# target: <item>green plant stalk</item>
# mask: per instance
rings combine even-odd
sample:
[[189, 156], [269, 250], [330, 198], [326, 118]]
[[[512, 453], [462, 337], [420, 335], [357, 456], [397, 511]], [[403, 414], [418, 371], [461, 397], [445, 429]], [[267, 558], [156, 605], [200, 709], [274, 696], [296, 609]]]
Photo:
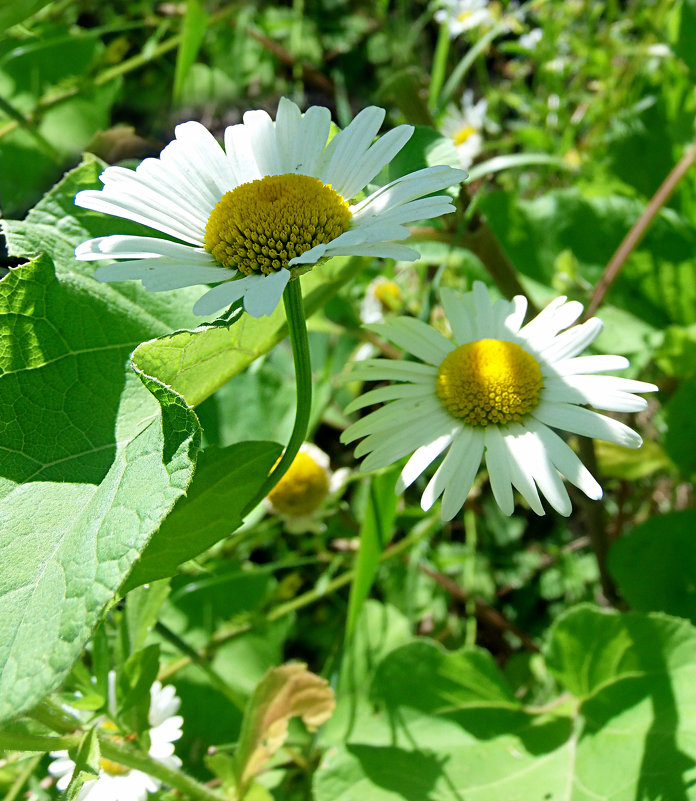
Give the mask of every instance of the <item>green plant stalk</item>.
[[[436, 115], [440, 113], [451, 99], [457, 89], [461, 84], [466, 74], [477, 59], [496, 38], [509, 30], [510, 26], [506, 19], [503, 19], [470, 48], [454, 69], [448, 79], [440, 96], [436, 111]], [[528, 0], [508, 16], [513, 16], [519, 19], [523, 17], [527, 9], [535, 0]]]
[[170, 788], [177, 790], [185, 796], [200, 801], [228, 801], [225, 796], [210, 789], [176, 768], [171, 768], [146, 754], [135, 750], [132, 746], [115, 742], [106, 735], [99, 734], [100, 751], [105, 758], [127, 767], [141, 771], [154, 778], [158, 779]]
[[280, 480], [292, 463], [306, 437], [310, 418], [312, 394], [311, 365], [308, 339], [300, 280], [296, 278], [288, 283], [284, 291], [283, 296], [295, 371], [296, 385], [296, 406], [294, 426], [287, 446], [280, 460], [265, 481], [256, 495], [243, 510], [243, 515], [248, 514], [273, 488]]
[[199, 653], [174, 632], [162, 623], [158, 621], [155, 626], [155, 631], [180, 651], [191, 659], [192, 663], [204, 672], [213, 686], [217, 689], [241, 711], [244, 712], [246, 705], [246, 699], [232, 688], [228, 684], [215, 670], [205, 657]]
[[449, 51], [450, 43], [450, 38], [447, 25], [441, 24], [439, 30], [435, 52], [433, 58], [433, 62], [428, 94], [428, 107], [432, 113], [438, 106], [438, 98], [444, 82]]
[[493, 40], [507, 31], [509, 27], [507, 22], [501, 22], [493, 28], [473, 45], [459, 62], [450, 75], [440, 95], [436, 108], [436, 115], [441, 113], [454, 94], [458, 86], [460, 86], [466, 74], [476, 60], [485, 50]]
[[4, 797], [4, 801], [15, 801], [20, 798], [24, 787], [38, 765], [42, 758], [43, 754], [38, 754], [28, 760], [22, 769], [18, 773], [14, 782]]
[[51, 736], [39, 735], [15, 732], [0, 732], [0, 750], [36, 752], [47, 752], [57, 750], [65, 750], [78, 746], [81, 735]]
[[476, 600], [473, 595], [473, 587], [476, 571], [477, 538], [476, 515], [472, 509], [466, 509], [464, 513], [464, 520], [466, 536], [466, 541], [469, 551], [469, 562], [466, 572], [466, 589], [468, 596], [466, 603], [466, 612], [465, 643], [468, 648], [476, 645], [477, 631]]
[[[161, 781], [168, 786], [181, 792], [184, 796], [201, 801], [226, 801], [225, 796], [217, 793], [177, 769], [169, 767], [148, 755], [137, 750], [131, 746], [113, 741], [110, 734], [98, 734], [100, 750], [103, 757], [129, 768], [139, 770]], [[80, 741], [80, 734], [59, 737], [17, 733], [0, 732], [0, 750], [39, 752], [66, 750], [77, 747]]]

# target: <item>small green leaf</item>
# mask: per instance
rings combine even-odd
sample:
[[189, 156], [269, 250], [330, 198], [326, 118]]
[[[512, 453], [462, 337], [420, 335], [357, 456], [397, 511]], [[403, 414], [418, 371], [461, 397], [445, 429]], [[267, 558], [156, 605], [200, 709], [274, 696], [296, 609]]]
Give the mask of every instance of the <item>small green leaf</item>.
[[74, 757], [75, 767], [68, 787], [66, 791], [66, 801], [76, 801], [85, 782], [95, 780], [100, 774], [100, 750], [96, 730], [92, 728], [83, 734]]
[[130, 731], [141, 733], [149, 727], [148, 718], [150, 707], [150, 689], [157, 677], [159, 666], [159, 644], [154, 644], [133, 653], [127, 660], [118, 674], [117, 711], [119, 719], [127, 721], [127, 726]]
[[3, 0], [0, 10], [0, 31], [4, 31], [32, 16], [42, 8], [49, 4], [50, 0], [27, 0], [21, 3], [7, 2], [7, 0]]
[[208, 16], [200, 0], [186, 0], [186, 11], [182, 22], [181, 41], [178, 49], [174, 75], [173, 96], [176, 102], [181, 99], [182, 89], [198, 53], [207, 29]]
[[379, 666], [372, 685], [371, 694], [373, 700], [382, 702], [392, 709], [402, 706], [407, 706], [430, 714], [453, 715], [455, 711], [482, 704], [512, 708], [519, 708], [519, 704], [489, 652], [478, 648], [469, 648], [454, 652], [447, 652], [442, 647], [430, 642], [423, 641], [408, 644], [389, 653]]
[[364, 603], [369, 593], [378, 569], [381, 555], [385, 547], [391, 539], [396, 512], [397, 498], [395, 491], [396, 480], [399, 474], [399, 470], [393, 470], [371, 478], [364, 518], [360, 530], [360, 543], [355, 566], [355, 576], [351, 585], [346, 626], [346, 640], [351, 638]]
[[660, 611], [686, 618], [696, 623], [696, 551], [693, 546], [696, 527], [696, 510], [684, 510], [652, 518], [638, 525], [614, 544], [609, 554], [609, 567], [619, 586], [621, 593], [635, 610], [643, 612]]
[[256, 494], [283, 449], [279, 444], [270, 442], [244, 442], [220, 449], [213, 446], [202, 451], [197, 460], [196, 472], [186, 495], [182, 497], [147, 545], [121, 592], [125, 593], [138, 585], [175, 574], [179, 565], [197, 556], [221, 539], [229, 535], [241, 525], [246, 506]]

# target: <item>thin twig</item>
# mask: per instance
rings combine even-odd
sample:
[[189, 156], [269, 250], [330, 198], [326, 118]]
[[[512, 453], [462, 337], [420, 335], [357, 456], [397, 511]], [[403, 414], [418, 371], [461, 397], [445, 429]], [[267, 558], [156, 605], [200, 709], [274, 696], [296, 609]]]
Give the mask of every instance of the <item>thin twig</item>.
[[652, 198], [641, 215], [627, 234], [612, 257], [596, 286], [584, 315], [584, 319], [588, 319], [594, 315], [627, 259], [645, 234], [658, 212], [667, 201], [696, 158], [696, 141], [686, 151], [680, 160], [670, 172]]
[[[500, 612], [478, 598], [475, 601], [476, 616], [501, 631], [507, 631], [517, 636], [526, 648], [537, 654], [540, 650], [531, 637], [517, 627]], [[431, 578], [457, 600], [466, 603], [471, 600], [471, 595], [464, 590], [451, 579], [426, 565], [418, 564], [418, 570]]]

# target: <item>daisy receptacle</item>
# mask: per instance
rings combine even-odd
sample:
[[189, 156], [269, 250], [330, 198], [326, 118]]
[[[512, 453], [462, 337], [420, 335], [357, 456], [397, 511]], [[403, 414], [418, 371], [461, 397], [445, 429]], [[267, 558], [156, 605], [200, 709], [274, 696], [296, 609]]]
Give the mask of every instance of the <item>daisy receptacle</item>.
[[374, 141], [386, 115], [384, 109], [368, 106], [330, 140], [331, 120], [329, 109], [313, 105], [303, 115], [295, 102], [281, 98], [275, 121], [263, 110], [246, 111], [242, 123], [226, 128], [223, 148], [203, 125], [193, 120], [176, 126], [175, 138], [157, 158], [147, 158], [134, 170], [112, 165], [101, 174], [103, 189], [79, 191], [74, 200], [78, 206], [140, 223], [160, 234], [156, 236], [130, 236], [117, 233], [88, 240], [76, 247], [77, 260], [117, 260], [96, 269], [95, 278], [105, 282], [139, 279], [149, 291], [162, 291], [200, 284], [216, 284], [195, 302], [193, 313], [203, 316], [213, 315], [240, 300], [248, 313], [257, 317], [269, 314], [276, 308], [288, 281], [333, 256], [353, 255], [415, 260], [420, 254], [400, 242], [409, 236], [408, 224], [454, 211], [450, 196], [433, 194], [460, 183], [467, 173], [447, 166], [432, 166], [403, 176], [362, 197], [367, 186], [407, 143], [414, 127], [401, 124]]
[[484, 457], [495, 501], [507, 516], [514, 510], [513, 488], [517, 489], [537, 515], [545, 514], [540, 494], [561, 514], [567, 516], [573, 510], [562, 476], [595, 501], [602, 497], [602, 488], [556, 430], [595, 438], [632, 448], [641, 447], [641, 436], [620, 421], [585, 407], [589, 405], [606, 411], [637, 412], [646, 408], [647, 400], [633, 393], [656, 392], [655, 384], [599, 374], [628, 367], [628, 360], [619, 355], [580, 355], [600, 333], [603, 324], [596, 317], [574, 326], [583, 309], [579, 302], [558, 298], [524, 326], [527, 303], [523, 296], [491, 303], [485, 284], [477, 281], [466, 295], [444, 288], [440, 295], [454, 341], [420, 320], [400, 316], [370, 327], [375, 333], [420, 360], [368, 359], [355, 365], [349, 376], [350, 380], [393, 382], [361, 395], [346, 408], [347, 413], [379, 402], [386, 404], [350, 426], [340, 437], [345, 444], [364, 437], [355, 450], [356, 457], [365, 457], [360, 469], [369, 471], [388, 466], [411, 454], [397, 482], [397, 491], [404, 492], [443, 452], [445, 456], [422, 494], [421, 507], [427, 511], [442, 496], [442, 520], [451, 520], [464, 505]]

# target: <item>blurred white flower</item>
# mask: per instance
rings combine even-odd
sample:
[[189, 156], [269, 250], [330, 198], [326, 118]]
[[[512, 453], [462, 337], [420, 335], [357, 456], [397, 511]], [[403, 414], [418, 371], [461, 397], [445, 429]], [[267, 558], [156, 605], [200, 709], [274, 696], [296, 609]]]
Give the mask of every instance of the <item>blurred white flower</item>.
[[435, 14], [436, 21], [447, 26], [451, 38], [455, 38], [465, 31], [479, 26], [494, 23], [494, 18], [489, 8], [487, 0], [446, 0]]
[[482, 150], [483, 144], [482, 132], [486, 123], [487, 99], [482, 99], [473, 104], [473, 90], [468, 90], [463, 94], [461, 109], [453, 105], [448, 106], [440, 126], [441, 133], [453, 141], [462, 169], [468, 169]]
[[522, 35], [518, 41], [520, 47], [526, 50], [533, 51], [542, 39], [543, 35], [542, 29], [537, 27]]
[[360, 319], [364, 324], [383, 322], [385, 313], [393, 312], [399, 309], [403, 302], [401, 289], [396, 282], [379, 275], [369, 283], [360, 306]]
[[326, 529], [322, 519], [327, 513], [321, 508], [327, 500], [338, 496], [345, 486], [350, 471], [347, 467], [332, 472], [328, 455], [313, 443], [305, 442], [301, 446], [297, 455], [284, 475], [265, 499], [266, 508], [282, 519], [288, 532], [297, 534], [306, 532], [321, 533]]
[[[174, 755], [174, 742], [181, 737], [182, 717], [176, 714], [181, 703], [172, 685], [163, 686], [157, 680], [150, 689], [150, 707], [148, 715], [150, 747], [148, 752], [150, 757], [174, 769], [181, 765], [181, 760]], [[133, 769], [103, 758], [100, 762], [100, 772], [97, 778], [85, 782], [79, 792], [76, 801], [145, 801], [148, 793], [153, 793], [160, 788], [161, 782], [139, 770]], [[59, 791], [64, 791], [69, 785], [75, 766], [67, 751], [50, 752], [54, 760], [49, 766], [49, 773], [57, 779], [56, 786]], [[112, 732], [115, 727], [106, 719], [101, 727]]]
[[371, 327], [374, 332], [422, 361], [373, 359], [354, 365], [348, 380], [400, 381], [365, 393], [348, 406], [347, 413], [382, 401], [387, 404], [350, 426], [341, 437], [343, 443], [365, 438], [355, 449], [356, 457], [366, 456], [360, 469], [367, 471], [383, 468], [411, 454], [396, 485], [399, 492], [411, 485], [442, 452], [447, 453], [422, 495], [421, 506], [428, 511], [442, 494], [442, 520], [451, 520], [465, 503], [484, 456], [494, 496], [503, 513], [510, 515], [514, 511], [513, 487], [518, 490], [537, 514], [544, 515], [539, 490], [561, 515], [570, 515], [571, 503], [560, 474], [594, 500], [602, 497], [602, 489], [571, 448], [553, 429], [601, 439], [635, 449], [643, 443], [639, 435], [621, 422], [584, 407], [588, 404], [610, 411], [635, 412], [646, 408], [646, 400], [632, 393], [656, 391], [654, 384], [595, 374], [627, 367], [629, 362], [621, 356], [578, 356], [598, 335], [603, 325], [596, 317], [573, 327], [583, 308], [580, 303], [559, 298], [523, 327], [527, 301], [521, 296], [491, 304], [485, 284], [476, 282], [472, 291], [463, 295], [444, 288], [440, 294], [454, 342], [417, 318], [399, 317]]
[[116, 166], [108, 167], [100, 177], [103, 189], [79, 191], [74, 201], [78, 206], [140, 223], [178, 241], [158, 236], [111, 235], [82, 242], [74, 251], [77, 260], [124, 259], [96, 269], [95, 278], [106, 282], [140, 279], [148, 291], [160, 291], [195, 285], [218, 284], [195, 302], [193, 313], [204, 316], [213, 314], [242, 299], [245, 310], [256, 318], [273, 312], [288, 281], [329, 257], [344, 255], [372, 256], [410, 261], [419, 258], [419, 252], [398, 242], [410, 236], [407, 224], [454, 211], [450, 196], [434, 194], [460, 182], [466, 175], [445, 165], [425, 168], [396, 179], [353, 205], [348, 205], [400, 151], [413, 133], [413, 126], [399, 125], [373, 143], [386, 114], [382, 108], [367, 107], [329, 141], [331, 118], [328, 108], [313, 106], [303, 114], [294, 102], [281, 98], [275, 122], [262, 110], [245, 112], [242, 123], [225, 129], [225, 151], [205, 127], [193, 121], [176, 126], [176, 137], [157, 158], [146, 158], [135, 171]]

